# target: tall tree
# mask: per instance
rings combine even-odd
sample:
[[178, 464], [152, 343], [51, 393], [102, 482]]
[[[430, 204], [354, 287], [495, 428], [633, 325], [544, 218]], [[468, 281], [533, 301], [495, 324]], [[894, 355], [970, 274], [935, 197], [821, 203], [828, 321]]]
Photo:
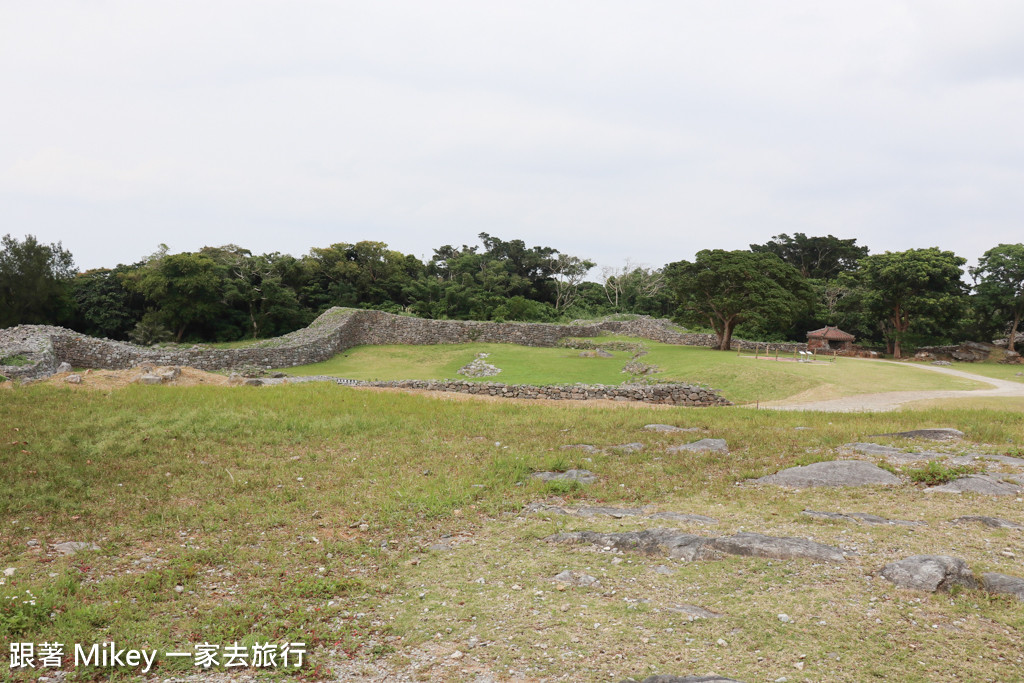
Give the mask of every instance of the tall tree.
[[124, 282], [156, 304], [157, 319], [174, 331], [175, 340], [180, 342], [189, 326], [214, 321], [226, 311], [225, 294], [225, 269], [207, 254], [183, 252], [178, 254], [167, 254], [164, 249]]
[[763, 326], [770, 323], [783, 324], [799, 313], [811, 295], [810, 289], [798, 270], [771, 253], [743, 251], [705, 250], [698, 252], [693, 262], [682, 261], [670, 264], [664, 270], [677, 296], [683, 316], [692, 320], [706, 321], [718, 335], [719, 349], [730, 350], [733, 331], [738, 324], [756, 319]]
[[71, 292], [74, 303], [74, 311], [69, 325], [74, 329], [90, 335], [125, 340], [146, 312], [146, 301], [142, 295], [125, 286], [124, 280], [145, 264], [139, 263], [132, 265], [119, 265], [113, 269], [93, 269], [77, 275], [71, 282]]
[[1015, 351], [1015, 341], [1024, 312], [1024, 244], [1001, 244], [987, 251], [980, 259], [977, 267], [970, 269], [971, 274], [977, 283], [976, 288], [977, 295], [987, 309], [999, 315], [1006, 315], [1011, 321], [1008, 350]]
[[750, 244], [751, 251], [772, 253], [778, 256], [784, 261], [797, 268], [805, 278], [831, 280], [841, 273], [855, 270], [859, 260], [868, 255], [868, 247], [856, 245], [856, 239], [841, 239], [830, 235], [809, 237], [803, 233], [797, 232], [791, 237], [785, 233], [778, 235], [763, 245]]
[[934, 333], [954, 323], [960, 315], [966, 287], [961, 280], [962, 267], [967, 261], [951, 252], [933, 247], [871, 255], [861, 260], [855, 279], [864, 290], [864, 305], [881, 324], [892, 345], [894, 358], [902, 358], [902, 346], [911, 331]]
[[40, 243], [30, 234], [21, 242], [9, 235], [5, 235], [0, 241], [0, 328], [21, 324], [53, 323], [70, 309], [69, 282], [75, 274], [75, 267], [71, 253], [63, 249], [60, 242], [48, 245]]

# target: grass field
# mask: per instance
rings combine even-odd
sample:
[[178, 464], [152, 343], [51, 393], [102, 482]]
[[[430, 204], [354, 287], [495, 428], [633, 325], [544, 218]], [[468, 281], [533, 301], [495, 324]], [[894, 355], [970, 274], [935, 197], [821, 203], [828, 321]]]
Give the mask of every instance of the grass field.
[[[905, 390], [973, 389], [985, 387], [981, 377], [978, 382], [925, 371], [913, 367], [855, 359], [840, 358], [833, 362], [802, 363], [726, 353], [706, 348], [673, 345], [617, 337], [609, 339], [642, 342], [650, 352], [637, 360], [660, 367], [662, 372], [652, 376], [660, 381], [681, 381], [706, 384], [720, 390], [723, 396], [737, 403], [774, 400], [800, 394], [807, 398], [822, 399], [880, 391], [887, 386]], [[323, 363], [285, 369], [289, 374], [302, 375], [324, 374], [364, 380], [433, 379], [458, 378], [457, 371], [481, 352], [489, 353], [488, 362], [502, 369], [500, 375], [479, 381], [498, 381], [511, 384], [622, 383], [631, 378], [621, 370], [632, 355], [623, 351], [613, 352], [614, 358], [582, 358], [575, 349], [526, 347], [507, 344], [357, 346]]]
[[[917, 553], [949, 553], [965, 558], [974, 570], [1019, 574], [1024, 545], [1020, 532], [951, 526], [945, 522], [961, 514], [989, 514], [1023, 521], [1019, 499], [928, 495], [912, 485], [895, 490], [789, 491], [738, 485], [743, 479], [834, 456], [836, 446], [874, 434], [924, 426], [956, 426], [988, 452], [1018, 453], [1024, 432], [1019, 413], [990, 410], [928, 410], [881, 414], [798, 414], [728, 409], [661, 409], [442, 400], [390, 391], [357, 390], [327, 384], [274, 387], [131, 387], [107, 393], [38, 386], [0, 393], [0, 568], [15, 569], [0, 587], [0, 641], [79, 643], [113, 640], [123, 646], [189, 651], [197, 643], [305, 641], [310, 651], [304, 680], [352, 680], [362, 673], [402, 671], [420, 680], [471, 681], [483, 673], [496, 679], [606, 681], [658, 672], [682, 675], [716, 672], [743, 680], [1017, 680], [1022, 669], [1024, 604], [971, 591], [935, 595], [898, 590], [874, 575], [883, 563]], [[636, 529], [642, 521], [517, 515], [525, 504], [538, 501], [635, 506], [709, 515], [720, 521], [712, 531], [663, 520], [657, 524], [700, 534], [745, 531], [807, 537], [857, 551], [841, 566], [737, 557], [691, 564], [552, 545], [541, 539], [561, 529]], [[824, 522], [799, 515], [804, 508], [866, 512], [929, 523], [915, 528]], [[529, 479], [531, 471], [585, 466], [601, 478], [588, 488]], [[727, 438], [730, 454], [669, 455], [665, 446], [702, 437]], [[567, 568], [599, 576], [601, 585], [558, 590], [551, 577]], [[561, 451], [562, 444], [588, 443], [603, 447], [638, 440], [646, 445], [640, 453]], [[136, 672], [66, 667], [67, 680], [121, 680]], [[722, 618], [691, 621], [665, 608], [688, 602], [722, 613]], [[59, 541], [94, 541], [100, 549], [60, 558], [47, 551]], [[196, 672], [190, 660], [160, 659], [157, 680]], [[640, 429], [651, 421], [698, 427], [698, 434], [654, 434]], [[38, 672], [4, 670], [13, 680], [34, 680]]]

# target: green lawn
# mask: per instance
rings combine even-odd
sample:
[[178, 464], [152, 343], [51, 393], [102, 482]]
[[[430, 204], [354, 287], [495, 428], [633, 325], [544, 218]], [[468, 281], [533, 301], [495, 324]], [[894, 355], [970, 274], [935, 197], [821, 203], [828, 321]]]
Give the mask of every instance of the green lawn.
[[[100, 643], [188, 652], [204, 641], [216, 644], [304, 641], [310, 651], [301, 681], [361, 679], [380, 657], [404, 679], [468, 682], [483, 674], [497, 680], [613, 681], [650, 675], [716, 672], [742, 680], [891, 681], [1018, 680], [1024, 639], [1024, 603], [968, 590], [937, 594], [899, 590], [874, 575], [884, 563], [914, 554], [949, 553], [965, 559], [974, 571], [1021, 575], [1024, 536], [1014, 531], [949, 525], [948, 520], [967, 513], [1023, 520], [1015, 497], [941, 496], [914, 487], [791, 491], [741, 484], [747, 478], [835, 456], [837, 446], [875, 434], [927, 426], [956, 427], [988, 452], [1017, 453], [1024, 429], [1018, 413], [957, 409], [863, 415], [515, 402], [464, 402], [319, 384], [255, 388], [138, 386], [102, 393], [42, 385], [0, 391], [0, 567], [14, 569], [0, 584], [0, 642]], [[746, 531], [807, 538], [857, 551], [842, 564], [732, 557], [690, 563], [546, 543], [549, 533], [580, 529], [623, 531], [647, 526], [712, 536]], [[613, 505], [711, 515], [719, 525], [703, 527], [668, 520], [585, 518], [520, 513], [526, 504], [538, 501], [566, 505]], [[928, 523], [914, 528], [808, 519], [803, 509], [867, 512]], [[590, 468], [600, 479], [587, 487], [539, 482], [531, 470]], [[67, 665], [65, 681], [126, 681], [140, 672]], [[203, 675], [190, 660], [161, 659], [147, 681]], [[667, 447], [702, 437], [725, 438], [731, 452], [672, 454]], [[551, 577], [568, 568], [600, 577], [600, 586], [557, 588]], [[639, 441], [646, 446], [639, 452], [561, 450], [561, 445], [587, 443], [601, 447]], [[691, 621], [671, 608], [687, 602], [721, 613], [722, 618]], [[99, 549], [61, 558], [49, 548], [63, 541], [93, 542]], [[699, 433], [665, 434], [642, 430], [651, 421], [701, 428]], [[7, 680], [37, 680], [40, 670], [4, 670]]]
[[951, 368], [961, 371], [999, 379], [1011, 381], [1024, 382], [1024, 365], [1014, 364], [982, 363], [962, 363], [954, 362]]
[[[658, 366], [663, 371], [651, 377], [661, 381], [677, 381], [706, 384], [721, 391], [723, 396], [737, 403], [774, 400], [800, 394], [809, 399], [825, 399], [870, 392], [906, 390], [983, 389], [983, 383], [898, 365], [859, 359], [838, 359], [834, 362], [801, 363], [782, 360], [778, 361], [705, 348], [680, 346], [616, 337], [615, 340], [641, 341], [650, 353], [639, 358], [640, 362]], [[479, 380], [514, 384], [623, 383], [630, 377], [621, 371], [632, 355], [628, 351], [613, 352], [613, 358], [583, 358], [576, 349], [526, 347], [506, 344], [413, 345], [362, 346], [348, 350], [326, 362], [283, 370], [290, 374], [305, 375], [323, 374], [365, 380], [430, 379], [458, 378], [457, 369], [470, 362], [479, 351], [491, 354], [487, 361], [503, 370], [499, 375]]]

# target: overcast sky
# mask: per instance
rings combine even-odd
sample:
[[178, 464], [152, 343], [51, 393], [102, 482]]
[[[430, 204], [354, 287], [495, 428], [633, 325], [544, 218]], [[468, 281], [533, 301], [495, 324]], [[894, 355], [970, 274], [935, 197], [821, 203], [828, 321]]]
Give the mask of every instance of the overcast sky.
[[425, 258], [440, 244], [475, 244], [478, 232], [548, 246], [613, 267], [626, 259], [656, 267], [706, 248], [741, 249], [785, 231], [855, 238], [875, 252], [939, 245], [972, 260], [997, 243], [1024, 241], [1024, 1], [778, 1], [385, 1], [0, 1], [0, 232], [64, 243], [82, 269], [139, 261], [164, 242], [175, 252], [234, 242], [257, 252], [303, 253], [332, 243], [376, 240]]

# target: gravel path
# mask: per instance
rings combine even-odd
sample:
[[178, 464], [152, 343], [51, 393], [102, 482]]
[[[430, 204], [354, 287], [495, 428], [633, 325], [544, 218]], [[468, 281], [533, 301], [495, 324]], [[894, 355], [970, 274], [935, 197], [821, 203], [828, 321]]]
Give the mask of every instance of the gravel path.
[[863, 362], [880, 362], [893, 363], [928, 371], [937, 372], [990, 384], [991, 389], [963, 390], [898, 391], [880, 393], [864, 394], [820, 401], [804, 401], [789, 399], [783, 399], [759, 404], [761, 408], [780, 410], [837, 412], [879, 412], [892, 411], [907, 403], [921, 400], [938, 399], [1001, 397], [1024, 397], [1024, 383], [986, 377], [942, 366], [911, 364], [875, 360]]

